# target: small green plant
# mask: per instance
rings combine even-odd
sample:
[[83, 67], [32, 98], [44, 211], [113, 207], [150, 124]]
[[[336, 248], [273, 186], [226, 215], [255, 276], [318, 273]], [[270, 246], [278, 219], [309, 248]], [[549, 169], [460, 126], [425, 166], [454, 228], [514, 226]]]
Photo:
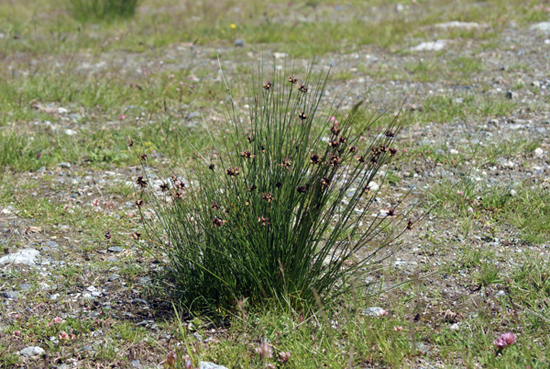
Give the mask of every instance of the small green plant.
[[92, 20], [112, 20], [118, 18], [130, 18], [134, 16], [139, 0], [68, 0], [67, 6], [69, 10], [76, 19], [82, 22], [86, 22]]
[[319, 118], [318, 109], [327, 76], [322, 76], [313, 82], [310, 75], [300, 82], [292, 75], [288, 77], [275, 70], [270, 81], [255, 80], [253, 102], [248, 120], [240, 118], [232, 100], [223, 148], [217, 147], [215, 153], [196, 152], [203, 159], [196, 163], [190, 162], [184, 178], [173, 176], [171, 182], [162, 184], [160, 195], [154, 195], [155, 191], [144, 191], [150, 185], [143, 176], [137, 182], [153, 204], [157, 223], [147, 222], [151, 239], [158, 249], [169, 256], [171, 275], [185, 305], [203, 308], [234, 308], [236, 301], [247, 299], [252, 306], [272, 298], [287, 299], [292, 306], [314, 306], [316, 293], [324, 300], [344, 291], [349, 278], [388, 245], [398, 235], [395, 209], [382, 209], [381, 216], [370, 217], [374, 200], [369, 185], [379, 170], [398, 151], [392, 147], [399, 125], [396, 117], [387, 128], [371, 131], [372, 140], [359, 139], [368, 135], [369, 124], [356, 137], [350, 137], [359, 103], [340, 123], [333, 112]]

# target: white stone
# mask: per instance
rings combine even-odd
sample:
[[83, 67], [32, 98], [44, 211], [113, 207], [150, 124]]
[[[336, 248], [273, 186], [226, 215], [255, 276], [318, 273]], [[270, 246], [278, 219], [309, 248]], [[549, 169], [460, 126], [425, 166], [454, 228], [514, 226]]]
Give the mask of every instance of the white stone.
[[447, 29], [451, 28], [472, 29], [479, 28], [483, 26], [478, 23], [474, 22], [468, 22], [452, 21], [450, 22], [435, 24], [435, 27], [447, 30]]
[[205, 362], [201, 361], [199, 365], [199, 369], [228, 369], [227, 367], [220, 365], [215, 364], [211, 362]]
[[384, 316], [388, 315], [388, 312], [382, 308], [378, 307], [370, 307], [363, 310], [362, 314], [366, 316]]
[[45, 351], [41, 347], [35, 346], [31, 346], [24, 349], [23, 349], [19, 352], [21, 355], [29, 357], [43, 354]]
[[1, 214], [5, 214], [7, 215], [12, 214], [11, 210], [6, 208], [4, 210], [3, 208], [1, 212], [0, 212]]
[[283, 59], [287, 57], [289, 55], [286, 53], [278, 52], [274, 52], [273, 55], [276, 59]]
[[460, 325], [457, 323], [455, 323], [451, 325], [450, 328], [452, 330], [456, 331], [460, 330]]
[[449, 152], [450, 154], [454, 155], [458, 154], [458, 151], [455, 149], [450, 149]]
[[531, 26], [531, 29], [536, 30], [538, 30], [546, 33], [550, 33], [550, 22], [542, 22]]
[[71, 136], [77, 134], [77, 131], [69, 129], [66, 129], [65, 132], [66, 135], [70, 135]]
[[379, 186], [376, 182], [372, 181], [368, 184], [368, 187], [370, 187], [370, 191], [373, 192], [377, 192], [379, 190]]
[[544, 153], [542, 148], [538, 147], [540, 148], [535, 149], [535, 151], [534, 152], [536, 157], [541, 157], [543, 154]]
[[20, 250], [14, 253], [3, 256], [0, 260], [0, 265], [9, 263], [18, 264], [23, 264], [31, 266], [35, 266], [36, 259], [39, 254], [38, 250], [31, 248], [27, 249]]
[[429, 42], [424, 42], [410, 49], [412, 51], [439, 51], [445, 49], [447, 45], [447, 41], [445, 40], [439, 40], [435, 41]]
[[64, 114], [68, 113], [68, 109], [61, 107], [57, 109], [58, 113], [60, 114]]
[[510, 195], [513, 197], [517, 195], [517, 192], [513, 189], [510, 190]]
[[90, 292], [93, 292], [97, 290], [96, 287], [92, 286], [89, 286], [86, 290]]

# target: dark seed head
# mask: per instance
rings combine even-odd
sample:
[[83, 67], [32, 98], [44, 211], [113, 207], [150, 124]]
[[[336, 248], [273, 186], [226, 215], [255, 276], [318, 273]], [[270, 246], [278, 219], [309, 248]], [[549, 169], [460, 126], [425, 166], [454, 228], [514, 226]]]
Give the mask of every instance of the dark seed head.
[[253, 192], [256, 188], [257, 190], [257, 186], [256, 185], [252, 185], [252, 186], [248, 188], [249, 192]]
[[407, 224], [407, 228], [408, 230], [412, 230], [413, 228], [413, 222], [409, 219]]
[[238, 167], [232, 168], [231, 167], [226, 170], [227, 174], [228, 175], [232, 178], [234, 178], [240, 174], [239, 168]]
[[389, 150], [390, 154], [390, 157], [392, 157], [396, 155], [397, 151], [398, 150], [394, 148], [390, 148]]
[[263, 199], [270, 203], [275, 199], [272, 193], [263, 193], [262, 196]]
[[340, 163], [342, 159], [339, 157], [333, 155], [333, 157], [332, 155], [329, 161], [331, 166], [336, 166]]
[[301, 186], [297, 187], [297, 192], [301, 194], [303, 194], [307, 192], [309, 187], [308, 185], [304, 185], [306, 186]]
[[221, 219], [217, 217], [214, 217], [212, 221], [212, 226], [215, 227], [221, 227], [226, 221]]
[[216, 210], [220, 209], [220, 205], [218, 203], [214, 202], [213, 204], [212, 202], [211, 208], [215, 210]]
[[138, 184], [142, 189], [146, 187], [147, 187], [147, 183], [144, 179], [143, 176], [138, 176], [137, 181], [136, 179], [136, 184]]
[[214, 171], [215, 167], [215, 164], [210, 164], [209, 167], [210, 170]]
[[321, 179], [321, 183], [324, 187], [328, 187], [330, 185], [331, 181], [329, 178], [326, 177]]
[[142, 199], [140, 199], [136, 201], [135, 204], [138, 208], [142, 207], [144, 203]]
[[341, 131], [339, 127], [338, 123], [335, 123], [330, 129], [331, 133], [337, 137], [340, 132]]
[[256, 155], [253, 155], [249, 149], [248, 151], [246, 151], [240, 152], [241, 157], [248, 159], [255, 158]]
[[127, 147], [133, 147], [134, 145], [134, 141], [132, 139], [128, 139], [127, 145], [129, 146]]
[[142, 234], [141, 233], [136, 231], [137, 232], [133, 232], [131, 236], [134, 240], [139, 240], [139, 238], [140, 238]]
[[168, 184], [164, 183], [163, 182], [160, 186], [161, 191], [164, 192], [168, 191], [169, 188]]
[[269, 81], [265, 83], [264, 82], [263, 87], [266, 91], [267, 90], [271, 89], [272, 85], [271, 81]]
[[354, 157], [359, 163], [363, 163], [365, 162], [365, 158], [362, 156], [356, 156]]
[[110, 233], [110, 231], [107, 231], [104, 236], [106, 236], [104, 237], [108, 240], [110, 240], [112, 237]]
[[310, 157], [310, 162], [313, 164], [319, 164], [323, 161], [322, 160], [319, 156], [320, 155], [315, 154], [312, 154]]
[[395, 210], [392, 208], [390, 208], [387, 212], [387, 216], [390, 217], [396, 216], [395, 215]]
[[385, 135], [387, 136], [385, 137], [389, 137], [391, 138], [395, 137], [395, 132], [392, 130], [387, 130], [389, 131], [386, 131]]
[[258, 222], [261, 223], [262, 226], [266, 226], [270, 224], [269, 222], [269, 218], [267, 218], [263, 216], [259, 217], [258, 218]]
[[339, 139], [341, 143], [346, 143], [348, 139], [346, 138], [348, 137], [341, 136], [343, 137], [339, 137], [341, 138]]
[[350, 148], [349, 146], [349, 151], [350, 153], [354, 153], [358, 151], [358, 148], [355, 146], [351, 146]]
[[288, 79], [289, 83], [293, 84], [297, 83], [298, 79], [293, 76], [289, 76]]
[[307, 114], [305, 112], [301, 112], [298, 116], [301, 120], [306, 120], [307, 118]]
[[278, 188], [282, 187], [282, 183], [278, 182], [276, 182], [275, 185], [276, 188]]
[[299, 89], [300, 92], [306, 93], [308, 91], [307, 87], [303, 84], [301, 84], [298, 89]]
[[173, 195], [174, 197], [174, 198], [178, 199], [182, 199], [183, 198], [183, 194], [181, 192], [177, 191], [175, 191]]
[[143, 153], [138, 156], [141, 161], [146, 161], [147, 159], [147, 155]]

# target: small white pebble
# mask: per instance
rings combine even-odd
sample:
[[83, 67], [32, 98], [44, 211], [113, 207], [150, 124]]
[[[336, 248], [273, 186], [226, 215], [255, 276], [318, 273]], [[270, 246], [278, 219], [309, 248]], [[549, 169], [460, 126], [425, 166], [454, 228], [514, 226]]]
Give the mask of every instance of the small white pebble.
[[542, 148], [538, 147], [540, 148], [535, 149], [535, 151], [534, 152], [536, 157], [540, 157], [542, 156], [544, 152], [543, 152]]

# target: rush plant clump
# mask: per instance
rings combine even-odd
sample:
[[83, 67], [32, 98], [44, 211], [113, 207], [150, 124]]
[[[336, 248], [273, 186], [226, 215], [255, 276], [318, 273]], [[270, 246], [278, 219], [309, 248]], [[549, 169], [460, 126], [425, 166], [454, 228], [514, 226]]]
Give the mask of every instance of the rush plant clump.
[[222, 147], [216, 147], [217, 156], [209, 158], [207, 153], [197, 152], [202, 159], [198, 163], [190, 163], [184, 177], [175, 176], [158, 191], [148, 189], [144, 177], [137, 178], [136, 182], [153, 205], [156, 220], [147, 222], [152, 244], [169, 257], [169, 270], [175, 287], [183, 302], [189, 306], [212, 309], [234, 307], [236, 301], [246, 299], [254, 305], [273, 298], [286, 299], [295, 307], [306, 306], [319, 296], [325, 301], [345, 290], [350, 278], [370, 261], [396, 237], [398, 226], [405, 230], [412, 225], [397, 220], [395, 209], [389, 209], [372, 218], [375, 195], [369, 186], [378, 172], [397, 152], [393, 144], [400, 126], [396, 117], [387, 127], [377, 128], [374, 122], [357, 121], [359, 103], [343, 118], [337, 119], [333, 110], [322, 115], [319, 107], [327, 75], [314, 80], [310, 72], [303, 81], [276, 70], [268, 81], [254, 78], [253, 99], [247, 120], [240, 117], [232, 97]]

